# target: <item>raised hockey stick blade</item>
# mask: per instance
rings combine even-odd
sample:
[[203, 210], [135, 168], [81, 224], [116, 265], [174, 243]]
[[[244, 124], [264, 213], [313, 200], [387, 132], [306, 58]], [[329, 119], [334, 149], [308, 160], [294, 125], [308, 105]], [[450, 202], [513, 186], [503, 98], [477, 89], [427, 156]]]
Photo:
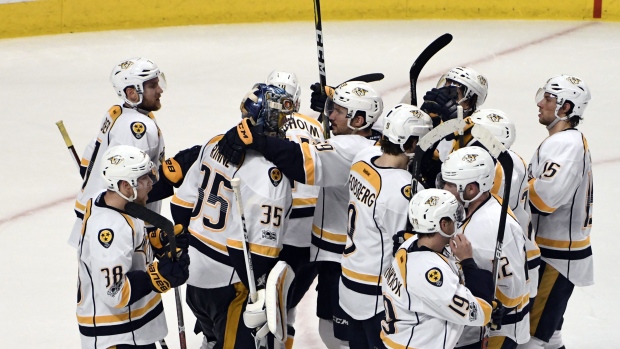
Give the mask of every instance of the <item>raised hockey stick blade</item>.
[[[171, 221], [157, 213], [141, 205], [129, 201], [125, 206], [125, 212], [134, 217], [142, 220], [167, 233], [170, 245], [171, 257], [173, 261], [177, 259], [176, 250], [176, 241], [174, 231], [174, 226]], [[183, 313], [181, 296], [179, 288], [175, 287], [175, 300], [178, 324], [178, 331], [181, 349], [186, 349], [187, 347]]]
[[434, 40], [430, 45], [426, 47], [414, 62], [411, 67], [409, 76], [410, 78], [411, 100], [411, 104], [417, 106], [417, 94], [416, 90], [417, 86], [417, 82], [422, 69], [430, 59], [438, 52], [446, 46], [452, 41], [452, 34], [446, 33]]
[[[503, 168], [504, 178], [504, 190], [501, 210], [496, 244], [492, 270], [493, 280], [493, 296], [495, 299], [495, 294], [497, 282], [499, 263], [501, 256], [507, 216], [508, 211], [511, 186], [511, 182], [513, 171], [513, 162], [511, 157], [507, 150], [499, 140], [485, 128], [480, 125], [475, 125], [472, 129], [472, 136], [485, 147], [494, 158], [496, 158]], [[482, 349], [488, 348], [488, 340], [490, 332], [490, 326], [486, 325], [484, 332], [484, 337], [482, 343]]]
[[250, 295], [250, 299], [252, 303], [256, 302], [258, 296], [255, 281], [251, 254], [249, 248], [249, 243], [248, 232], [246, 226], [244, 213], [242, 200], [240, 190], [240, 184], [241, 180], [238, 178], [234, 178], [230, 181], [232, 186], [237, 205], [238, 211], [241, 217], [242, 227], [244, 240], [243, 238], [242, 242], [243, 250], [246, 262], [246, 271], [248, 279], [248, 283]]
[[56, 124], [72, 157], [75, 161], [76, 164], [78, 168], [79, 171], [80, 167], [80, 160], [78, 155], [70, 138], [62, 120], [58, 121]]
[[[314, 0], [314, 6], [315, 26], [317, 49], [318, 68], [319, 68], [321, 94], [325, 94], [326, 78], [324, 55], [323, 41], [322, 24], [321, 17], [320, 0]], [[323, 124], [324, 134], [325, 139], [329, 139], [330, 135], [330, 131], [328, 118], [327, 118], [322, 111], [319, 117]]]
[[384, 76], [384, 74], [380, 73], [369, 73], [371, 74], [366, 74], [358, 76], [354, 78], [352, 78], [344, 82], [355, 81], [360, 81], [369, 83], [378, 81], [383, 80]]

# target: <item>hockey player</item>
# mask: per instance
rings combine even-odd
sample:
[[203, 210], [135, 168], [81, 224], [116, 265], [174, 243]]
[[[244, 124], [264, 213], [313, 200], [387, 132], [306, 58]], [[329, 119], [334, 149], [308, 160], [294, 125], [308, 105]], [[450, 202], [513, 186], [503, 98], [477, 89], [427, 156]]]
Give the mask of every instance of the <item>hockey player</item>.
[[[500, 199], [490, 193], [494, 182], [495, 166], [493, 159], [485, 149], [475, 146], [468, 146], [451, 153], [441, 167], [441, 174], [438, 178], [437, 188], [441, 188], [450, 192], [463, 204], [467, 211], [467, 216], [462, 226], [462, 231], [472, 244], [474, 261], [480, 268], [491, 271], [494, 259], [501, 206]], [[510, 210], [506, 221], [502, 252], [499, 262], [499, 274], [497, 278], [496, 297], [507, 309], [500, 329], [490, 332], [489, 348], [513, 348], [529, 340], [529, 289], [527, 285], [525, 243], [525, 238], [520, 226]], [[466, 327], [456, 347], [469, 348], [480, 348], [484, 327]]]
[[147, 153], [154, 163], [157, 170], [162, 172], [162, 180], [154, 185], [147, 207], [156, 212], [160, 212], [160, 200], [173, 194], [171, 183], [177, 184], [182, 181], [182, 173], [187, 170], [197, 155], [198, 147], [179, 152], [174, 158], [165, 161], [166, 165], [160, 168], [165, 158], [165, 147], [164, 140], [153, 113], [161, 108], [160, 98], [166, 87], [165, 77], [156, 64], [145, 58], [140, 57], [125, 60], [115, 65], [110, 76], [110, 80], [119, 98], [123, 100], [123, 104], [111, 107], [103, 118], [99, 132], [95, 140], [87, 146], [81, 161], [80, 172], [83, 180], [80, 192], [75, 203], [75, 211], [77, 218], [69, 239], [69, 244], [77, 248], [86, 202], [107, 187], [98, 174], [101, 170], [101, 155], [109, 148], [116, 145], [129, 145], [137, 147]]
[[[516, 139], [516, 128], [514, 122], [510, 119], [506, 113], [496, 109], [480, 109], [472, 114], [471, 118], [474, 123], [484, 126], [487, 129], [507, 148], [514, 164], [511, 185], [511, 189], [509, 201], [509, 205], [526, 236], [526, 251], [528, 262], [528, 281], [530, 292], [530, 298], [534, 298], [537, 294], [538, 282], [538, 272], [540, 264], [540, 251], [534, 239], [530, 223], [531, 217], [531, 213], [529, 205], [529, 186], [527, 180], [527, 169], [524, 161], [517, 153], [510, 149]], [[497, 163], [495, 169], [495, 177], [491, 193], [503, 199], [504, 189], [504, 173], [501, 165]]]
[[[501, 305], [496, 313], [492, 311], [492, 297], [492, 272], [479, 268], [473, 257], [472, 247], [466, 235], [457, 234], [457, 225], [461, 223], [465, 215], [463, 207], [450, 192], [439, 189], [427, 189], [417, 193], [409, 203], [408, 216], [416, 236], [407, 240], [400, 248], [390, 266], [383, 272], [382, 287], [384, 293], [385, 319], [382, 324], [381, 337], [386, 347], [391, 349], [410, 348], [454, 348], [465, 326], [483, 326], [491, 320], [492, 313], [496, 322], [501, 322]], [[449, 243], [452, 255], [445, 248]]]
[[381, 286], [381, 276], [392, 260], [392, 234], [406, 227], [408, 203], [411, 197], [411, 175], [406, 169], [418, 140], [432, 129], [431, 117], [421, 111], [417, 107], [405, 104], [398, 104], [385, 116], [380, 150], [375, 147], [370, 147], [360, 151], [355, 157], [349, 174], [348, 235], [342, 259], [342, 273], [339, 286], [339, 304], [348, 315], [349, 327], [349, 346], [353, 349], [379, 348], [383, 345], [378, 331], [381, 321], [385, 319]]
[[576, 129], [591, 98], [590, 90], [581, 79], [570, 75], [558, 75], [548, 80], [538, 92], [536, 100], [539, 110], [538, 121], [547, 128], [549, 135], [541, 144], [533, 156], [529, 166], [529, 198], [532, 211], [532, 224], [542, 256], [538, 293], [531, 311], [531, 333], [533, 337], [526, 348], [547, 348], [554, 349], [563, 347], [560, 331], [568, 301], [575, 286], [587, 286], [593, 284], [593, 263], [590, 236], [592, 221], [593, 197], [593, 182], [591, 157], [587, 142], [583, 134]]
[[[189, 252], [193, 262], [191, 266], [187, 289], [187, 303], [198, 320], [200, 328], [209, 341], [216, 342], [214, 348], [254, 348], [255, 344], [251, 329], [242, 322], [241, 315], [245, 310], [248, 297], [249, 282], [253, 282], [259, 290], [264, 289], [268, 273], [276, 263], [282, 246], [282, 239], [291, 205], [291, 185], [278, 168], [255, 151], [248, 151], [240, 165], [233, 165], [222, 156], [218, 143], [222, 135], [213, 138], [202, 147], [199, 158], [189, 170], [183, 183], [173, 198], [171, 204], [171, 211], [176, 223], [188, 224], [191, 235]], [[283, 137], [281, 129], [286, 119], [294, 110], [294, 101], [282, 88], [257, 83], [241, 101], [242, 116], [271, 135]], [[244, 238], [241, 215], [238, 211], [230, 181], [234, 178], [241, 178], [241, 193], [255, 280], [248, 280], [242, 242]], [[265, 294], [260, 291], [258, 303], [265, 301]]]
[[[287, 318], [290, 326], [287, 340], [292, 347], [294, 335], [295, 308], [311, 285], [316, 275], [315, 267], [309, 265], [310, 259], [310, 254], [312, 223], [316, 204], [320, 188], [296, 182], [293, 182], [292, 195], [292, 208], [283, 238], [283, 247], [279, 258], [292, 267], [296, 276], [293, 282], [289, 313]], [[315, 119], [299, 113], [301, 90], [297, 77], [294, 73], [279, 71], [273, 71], [266, 80], [266, 84], [280, 87], [285, 90], [291, 95], [295, 105], [294, 112], [288, 117], [284, 127], [286, 138], [296, 143], [304, 143], [315, 144], [324, 142], [322, 125]]]
[[[108, 189], [86, 203], [84, 219], [80, 236], [78, 255], [78, 294], [76, 315], [81, 335], [82, 348], [142, 348], [155, 349], [155, 342], [164, 338], [168, 332], [160, 294], [184, 283], [188, 277], [189, 256], [186, 251], [182, 252], [177, 261], [172, 261], [163, 249], [159, 231], [154, 236], [158, 239], [152, 241], [146, 233], [143, 222], [124, 213], [124, 207], [127, 202], [135, 202], [144, 206], [157, 174], [156, 166], [147, 154], [139, 149], [131, 146], [121, 145], [109, 148], [101, 157], [101, 168], [99, 173], [93, 174], [104, 179]], [[159, 262], [153, 259], [154, 252], [159, 252]], [[174, 233], [182, 234], [182, 227], [177, 226]], [[182, 239], [180, 234], [177, 238], [178, 245], [182, 246]]]
[[326, 115], [329, 119], [334, 136], [324, 143], [313, 145], [305, 143], [300, 144], [266, 136], [244, 119], [236, 128], [229, 130], [220, 142], [221, 153], [233, 163], [241, 159], [246, 148], [256, 149], [272, 162], [290, 179], [301, 183], [323, 187], [319, 194], [313, 222], [311, 242], [311, 262], [318, 262], [317, 313], [319, 319], [319, 334], [329, 349], [347, 345], [346, 315], [339, 305], [338, 298], [338, 285], [341, 273], [340, 263], [347, 239], [347, 210], [349, 195], [347, 185], [349, 171], [355, 155], [363, 149], [374, 145], [378, 134], [372, 129], [372, 125], [381, 114], [383, 107], [382, 99], [368, 83], [353, 81], [339, 85], [325, 104]]

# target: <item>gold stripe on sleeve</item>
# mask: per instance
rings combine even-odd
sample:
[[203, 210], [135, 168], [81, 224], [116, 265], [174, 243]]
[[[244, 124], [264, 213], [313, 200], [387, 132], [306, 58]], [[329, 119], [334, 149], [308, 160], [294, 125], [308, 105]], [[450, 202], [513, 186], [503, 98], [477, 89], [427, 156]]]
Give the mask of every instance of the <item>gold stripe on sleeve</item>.
[[544, 202], [537, 192], [536, 192], [534, 184], [536, 180], [535, 178], [534, 178], [529, 181], [529, 188], [530, 200], [539, 211], [546, 213], [552, 213], [557, 209], [552, 207], [551, 207], [544, 203]]

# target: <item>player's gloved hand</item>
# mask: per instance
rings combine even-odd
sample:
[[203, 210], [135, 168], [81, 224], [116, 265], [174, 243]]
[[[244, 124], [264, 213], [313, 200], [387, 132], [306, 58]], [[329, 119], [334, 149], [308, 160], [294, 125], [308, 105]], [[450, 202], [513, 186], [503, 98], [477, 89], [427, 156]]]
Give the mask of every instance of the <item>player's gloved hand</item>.
[[165, 160], [161, 167], [163, 178], [172, 185], [178, 188], [182, 183], [185, 175], [200, 153], [201, 145], [196, 145], [192, 147], [180, 151], [173, 157]]
[[503, 305], [498, 299], [494, 299], [492, 302], [492, 306], [493, 310], [492, 309], [491, 317], [490, 326], [492, 330], [497, 330], [501, 329], [501, 325], [503, 317], [505, 313], [506, 309]]
[[424, 102], [420, 108], [433, 118], [439, 117], [443, 121], [448, 121], [457, 117], [458, 95], [457, 86], [445, 86], [440, 88], [433, 88], [424, 95]]
[[[169, 252], [169, 238], [166, 232], [165, 232], [160, 229], [157, 229], [149, 232], [149, 240], [154, 250], [155, 255], [159, 258]], [[177, 248], [182, 250], [187, 251], [189, 244], [189, 235], [181, 224], [176, 224], [174, 228], [175, 239]]]
[[190, 258], [188, 253], [184, 251], [175, 262], [166, 256], [152, 263], [147, 266], [147, 272], [151, 280], [153, 291], [160, 293], [164, 293], [172, 288], [177, 287], [185, 283], [189, 276], [189, 270]]
[[253, 303], [248, 303], [245, 310], [243, 314], [243, 319], [246, 326], [247, 327], [255, 330], [255, 337], [260, 338], [266, 336], [269, 331], [267, 320], [265, 300], [265, 289], [257, 290], [257, 300]]
[[324, 107], [328, 96], [333, 98], [334, 88], [329, 86], [325, 86], [325, 93], [321, 93], [320, 83], [317, 82], [311, 85], [310, 88], [312, 90], [311, 97], [311, 101], [310, 105], [312, 110], [321, 113], [324, 111]]
[[228, 131], [218, 143], [218, 149], [223, 158], [234, 165], [239, 165], [243, 159], [246, 149], [249, 148], [255, 149], [259, 151], [264, 148], [265, 136], [262, 132], [262, 127], [258, 126], [255, 126], [250, 118], [243, 118], [239, 124]]
[[393, 244], [393, 255], [394, 257], [396, 253], [401, 245], [408, 239], [414, 235], [414, 233], [410, 231], [402, 230], [392, 236]]

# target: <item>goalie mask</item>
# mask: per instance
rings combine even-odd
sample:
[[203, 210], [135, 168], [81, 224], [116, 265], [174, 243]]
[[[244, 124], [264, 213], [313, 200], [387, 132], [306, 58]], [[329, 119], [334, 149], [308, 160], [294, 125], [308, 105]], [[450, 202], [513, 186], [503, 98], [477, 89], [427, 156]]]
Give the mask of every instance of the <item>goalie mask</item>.
[[445, 190], [432, 188], [434, 189], [426, 189], [419, 192], [412, 198], [409, 204], [408, 215], [410, 222], [414, 231], [420, 234], [438, 233], [444, 237], [449, 238], [455, 235], [456, 229], [453, 234], [449, 235], [442, 231], [440, 225], [441, 218], [448, 218], [456, 224], [463, 222], [465, 216], [465, 212], [463, 207], [451, 193]]
[[433, 127], [431, 119], [429, 115], [419, 109], [418, 107], [407, 104], [401, 103], [392, 108], [385, 117], [383, 129], [383, 136], [388, 139], [391, 143], [399, 145], [402, 151], [409, 156], [413, 156], [413, 153], [406, 153], [404, 146], [412, 136], [422, 137], [428, 133]]
[[[487, 78], [468, 67], [456, 67], [451, 69], [441, 77], [437, 84], [437, 88], [445, 86], [458, 86], [463, 94], [463, 99], [472, 101], [473, 97], [476, 96], [475, 103], [470, 104], [470, 109], [464, 111], [469, 114], [478, 109], [486, 100], [488, 92], [488, 83]], [[457, 102], [461, 104], [462, 100]]]
[[[347, 126], [354, 130], [366, 129], [372, 125], [380, 116], [383, 110], [383, 103], [382, 99], [376, 91], [366, 82], [354, 81], [350, 81], [342, 84], [335, 88], [333, 95], [327, 98], [324, 110], [327, 117], [334, 111], [334, 103], [347, 109]], [[365, 124], [358, 128], [351, 126], [351, 120], [357, 116], [361, 116], [365, 119]]]
[[471, 115], [471, 119], [475, 124], [479, 124], [483, 126], [488, 130], [508, 149], [514, 144], [516, 137], [516, 126], [510, 119], [506, 113], [496, 109], [479, 109]]
[[291, 96], [283, 89], [279, 87], [260, 83], [255, 85], [243, 98], [240, 107], [243, 118], [249, 117], [255, 125], [262, 125], [267, 132], [276, 133], [278, 136], [283, 137], [282, 127], [286, 123], [287, 117], [293, 113], [295, 109], [295, 105]]
[[299, 85], [298, 80], [296, 74], [282, 71], [278, 71], [274, 70], [266, 79], [265, 84], [270, 85], [277, 86], [283, 89], [292, 96], [293, 101], [295, 105], [295, 112], [299, 112], [300, 104], [301, 88]]
[[[167, 86], [165, 77], [156, 64], [148, 59], [139, 57], [123, 61], [114, 66], [110, 76], [110, 80], [118, 96], [126, 103], [135, 109], [143, 100], [144, 86], [144, 82], [157, 78], [159, 78], [159, 85], [163, 91]], [[133, 102], [128, 99], [125, 90], [128, 86], [135, 89], [139, 96], [139, 102]]]
[[[446, 182], [454, 184], [460, 199], [467, 208], [469, 203], [479, 198], [483, 193], [488, 192], [492, 189], [495, 176], [495, 164], [490, 154], [483, 148], [476, 146], [468, 146], [452, 152], [441, 166], [441, 172], [437, 175], [436, 184], [436, 188], [444, 188]], [[476, 183], [479, 188], [478, 194], [472, 199], [466, 200], [463, 196], [466, 186], [471, 183]]]
[[[158, 171], [148, 155], [143, 151], [135, 147], [126, 145], [119, 145], [110, 148], [103, 154], [102, 175], [107, 185], [107, 189], [115, 192], [128, 201], [134, 201], [137, 197], [138, 178], [148, 174], [154, 184], [158, 179]], [[125, 181], [129, 183], [133, 190], [133, 195], [129, 198], [121, 193], [119, 186], [119, 181]]]
[[[581, 79], [574, 76], [564, 75], [559, 75], [549, 79], [544, 86], [537, 91], [536, 98], [536, 104], [540, 103], [547, 93], [556, 98], [555, 120], [546, 128], [550, 129], [561, 120], [564, 121], [573, 116], [577, 116], [581, 119], [586, 108], [591, 98], [591, 94], [588, 87]], [[571, 103], [572, 109], [563, 117], [558, 116], [558, 112], [566, 102]]]

